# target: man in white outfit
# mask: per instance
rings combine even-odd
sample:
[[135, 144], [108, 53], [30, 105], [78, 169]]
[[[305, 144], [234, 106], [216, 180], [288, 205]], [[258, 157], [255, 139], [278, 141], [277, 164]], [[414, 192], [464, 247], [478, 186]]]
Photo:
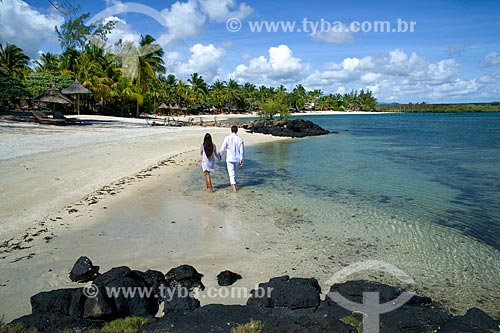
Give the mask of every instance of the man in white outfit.
[[244, 149], [244, 143], [242, 139], [237, 135], [238, 127], [234, 124], [231, 128], [231, 134], [225, 138], [221, 147], [219, 151], [219, 159], [222, 158], [223, 153], [227, 150], [226, 156], [226, 160], [227, 168], [233, 192], [236, 192], [237, 169], [243, 167]]

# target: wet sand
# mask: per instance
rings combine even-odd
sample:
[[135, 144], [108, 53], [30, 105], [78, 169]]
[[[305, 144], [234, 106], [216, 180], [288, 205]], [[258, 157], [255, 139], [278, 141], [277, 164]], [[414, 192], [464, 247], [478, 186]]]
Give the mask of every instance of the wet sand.
[[[30, 312], [29, 297], [37, 292], [59, 288], [81, 286], [70, 282], [67, 276], [74, 262], [81, 255], [89, 256], [103, 271], [122, 264], [138, 270], [154, 269], [165, 271], [180, 264], [191, 264], [207, 276], [204, 281], [208, 287], [217, 285], [215, 277], [222, 269], [240, 270], [251, 262], [242, 260], [251, 252], [264, 246], [259, 236], [246, 230], [234, 211], [217, 212], [201, 202], [192, 202], [182, 195], [185, 170], [194, 168], [200, 163], [199, 146], [206, 132], [210, 132], [218, 146], [230, 130], [225, 128], [181, 127], [153, 127], [138, 119], [125, 120], [108, 117], [91, 117], [86, 120], [91, 125], [58, 127], [54, 126], [0, 121], [2, 136], [0, 143], [1, 158], [0, 185], [2, 192], [0, 203], [0, 295], [1, 299], [0, 312], [7, 321]], [[239, 132], [247, 145], [285, 139]], [[250, 289], [255, 283], [263, 281], [261, 273], [266, 277], [274, 273], [270, 267], [268, 272], [259, 272], [245, 280]], [[228, 200], [240, 200], [228, 189], [220, 188], [218, 196], [227, 196]], [[204, 178], [200, 170], [200, 192], [204, 192]], [[132, 221], [126, 214], [132, 210], [136, 215]], [[202, 300], [213, 303], [218, 299]], [[207, 200], [211, 200], [211, 194], [206, 193]]]

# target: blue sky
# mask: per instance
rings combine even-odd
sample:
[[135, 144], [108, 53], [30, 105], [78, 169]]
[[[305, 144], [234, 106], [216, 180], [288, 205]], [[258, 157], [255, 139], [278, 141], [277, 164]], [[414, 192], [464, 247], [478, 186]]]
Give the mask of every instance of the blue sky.
[[[210, 83], [217, 79], [278, 86], [282, 84], [289, 89], [300, 83], [308, 89], [320, 89], [326, 93], [343, 93], [355, 89], [371, 89], [380, 102], [479, 102], [500, 101], [500, 2], [457, 0], [433, 1], [424, 0], [416, 1], [277, 1], [193, 0], [166, 1], [144, 0], [133, 1], [119, 0], [64, 0], [81, 6], [80, 14], [89, 12], [91, 18], [97, 17], [118, 20], [117, 28], [109, 38], [110, 42], [120, 39], [137, 41], [141, 35], [150, 34], [163, 46], [167, 71], [186, 81], [192, 72], [198, 72]], [[66, 18], [45, 0], [3, 0], [0, 4], [0, 42], [17, 44], [34, 60], [40, 52], [60, 52], [53, 26], [62, 24]], [[379, 21], [390, 22], [390, 30], [397, 29], [398, 20], [415, 24], [413, 32], [375, 32], [369, 29]], [[252, 32], [250, 26], [264, 22], [294, 25], [294, 31]], [[352, 32], [353, 22], [365, 25], [365, 31]], [[238, 19], [241, 26], [227, 26], [226, 21]], [[342, 31], [328, 31], [328, 26], [341, 27]], [[307, 19], [308, 33], [304, 32], [303, 19]], [[311, 30], [317, 23], [318, 31], [312, 35]], [[236, 33], [228, 30], [235, 27], [241, 27]], [[320, 31], [321, 23], [325, 31]]]

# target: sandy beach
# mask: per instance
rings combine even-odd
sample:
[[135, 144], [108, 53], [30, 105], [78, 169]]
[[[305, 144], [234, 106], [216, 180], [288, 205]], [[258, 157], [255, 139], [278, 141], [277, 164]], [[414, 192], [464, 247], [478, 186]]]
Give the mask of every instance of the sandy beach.
[[[290, 207], [286, 196], [279, 196], [271, 206], [266, 200], [272, 188], [244, 184], [236, 194], [232, 192], [227, 180], [224, 162], [216, 166], [218, 183], [214, 183], [215, 194], [206, 192], [200, 165], [199, 147], [205, 133], [210, 131], [218, 147], [229, 132], [229, 128], [190, 126], [183, 127], [151, 126], [151, 120], [88, 116], [81, 116], [86, 125], [56, 126], [0, 120], [2, 135], [0, 141], [0, 186], [2, 190], [0, 205], [0, 314], [8, 321], [31, 312], [30, 296], [43, 291], [84, 286], [69, 281], [68, 274], [75, 261], [81, 256], [88, 256], [103, 273], [116, 266], [124, 266], [143, 271], [150, 269], [166, 272], [182, 263], [191, 265], [204, 275], [203, 282], [209, 291], [220, 290], [215, 276], [223, 270], [230, 270], [244, 276], [234, 286], [249, 291], [258, 284], [280, 275], [317, 278], [323, 290], [328, 290], [332, 274], [354, 262], [365, 259], [378, 258], [401, 264], [411, 262], [410, 257], [421, 253], [420, 267], [401, 266], [419, 278], [414, 291], [423, 295], [429, 295], [458, 314], [481, 301], [486, 310], [497, 311], [494, 290], [483, 293], [476, 299], [469, 297], [464, 301], [460, 288], [453, 292], [439, 279], [454, 274], [456, 265], [463, 268], [465, 264], [454, 256], [444, 256], [440, 246], [415, 248], [415, 244], [438, 244], [450, 249], [463, 248], [463, 236], [435, 229], [431, 233], [425, 225], [413, 226], [395, 217], [384, 217], [385, 212], [370, 206], [358, 210], [349, 203], [328, 200], [328, 204], [334, 214], [329, 221], [340, 232], [332, 233], [310, 222], [309, 217], [317, 199], [312, 197]], [[471, 282], [475, 271], [494, 270], [483, 275], [485, 288], [490, 288], [496, 275], [496, 252], [472, 241], [463, 252], [478, 259], [471, 262], [485, 265], [467, 267], [472, 277], [464, 273], [463, 286]], [[270, 144], [280, 152], [279, 141], [287, 139], [239, 131], [247, 146]], [[232, 297], [201, 292], [199, 296], [200, 303], [245, 304], [248, 294]], [[407, 246], [397, 237], [380, 242], [372, 240], [387, 237], [387, 228], [399, 231]], [[435, 257], [450, 263], [435, 270]], [[248, 150], [246, 169], [252, 167], [252, 149]], [[293, 183], [279, 188], [278, 192], [292, 191]], [[354, 216], [359, 213], [367, 218], [355, 224]], [[216, 120], [225, 120], [242, 115], [218, 116]], [[208, 121], [213, 121], [213, 116], [202, 116]], [[368, 274], [368, 278], [382, 279], [378, 276]], [[398, 282], [390, 279], [385, 283]]]
[[[149, 126], [144, 119], [122, 119], [98, 116], [82, 116], [86, 125], [65, 126], [61, 127], [19, 122], [1, 121], [2, 135], [0, 142], [1, 162], [0, 186], [2, 190], [0, 205], [0, 271], [0, 296], [2, 300], [0, 310], [7, 321], [30, 312], [29, 296], [41, 291], [78, 285], [70, 282], [67, 276], [75, 260], [82, 255], [87, 255], [104, 271], [116, 266], [125, 265], [138, 269], [156, 269], [165, 271], [179, 264], [190, 263], [205, 274], [216, 274], [224, 268], [248, 265], [241, 260], [250, 243], [254, 249], [258, 246], [258, 235], [246, 234], [242, 222], [232, 220], [232, 212], [216, 212], [199, 203], [188, 202], [182, 195], [185, 170], [196, 167], [200, 163], [199, 146], [205, 133], [210, 132], [218, 146], [229, 132], [227, 128]], [[239, 131], [247, 146], [283, 139]], [[131, 209], [145, 213], [142, 221], [129, 221], [123, 214]], [[217, 199], [240, 200], [230, 190], [219, 189]], [[148, 221], [148, 216], [164, 216], [164, 221]], [[200, 171], [200, 192], [204, 192], [204, 180]], [[246, 281], [251, 284], [263, 280], [256, 277]], [[207, 192], [206, 200], [216, 200]], [[154, 199], [145, 201], [145, 195]]]

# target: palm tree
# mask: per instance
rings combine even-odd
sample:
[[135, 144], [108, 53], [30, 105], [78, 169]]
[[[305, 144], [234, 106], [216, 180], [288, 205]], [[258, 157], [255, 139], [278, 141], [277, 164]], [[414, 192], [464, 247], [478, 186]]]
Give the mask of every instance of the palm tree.
[[[158, 76], [166, 71], [163, 60], [164, 51], [159, 45], [155, 43], [155, 39], [150, 35], [142, 36], [138, 47], [136, 47], [131, 43], [126, 43], [122, 49], [121, 52], [123, 74], [128, 77], [135, 79], [135, 83], [139, 87], [141, 92], [144, 93], [148, 90], [148, 83], [152, 81], [159, 81]], [[139, 104], [137, 104], [137, 115], [139, 115]]]
[[166, 91], [166, 95], [168, 104], [170, 105], [171, 103], [172, 97], [174, 96], [176, 87], [177, 87], [177, 83], [178, 83], [176, 78], [175, 75], [171, 74], [169, 74], [166, 79], [164, 83], [164, 87]]
[[206, 82], [204, 80], [202, 76], [195, 72], [191, 76], [188, 80], [188, 81], [191, 85], [191, 90], [195, 93], [202, 94], [206, 94], [208, 91], [208, 86]]
[[226, 86], [224, 90], [224, 96], [228, 110], [229, 114], [231, 111], [231, 109], [234, 105], [236, 103], [241, 99], [241, 88], [237, 81], [233, 79], [230, 79]]
[[30, 59], [27, 55], [25, 55], [22, 49], [13, 44], [6, 43], [5, 47], [0, 43], [0, 65], [2, 69], [10, 75], [17, 78], [23, 78], [25, 69]]
[[73, 74], [77, 72], [76, 67], [76, 60], [81, 54], [82, 53], [74, 49], [68, 49], [63, 52], [63, 54], [59, 56], [60, 62], [60, 66], [62, 71], [68, 72]]
[[212, 106], [219, 110], [221, 110], [224, 104], [224, 91], [226, 87], [226, 83], [225, 81], [221, 81], [218, 79], [210, 86], [209, 91], [209, 99]]
[[39, 60], [35, 60], [34, 63], [36, 66], [36, 72], [40, 73], [44, 73], [57, 74], [60, 72], [60, 62], [59, 55], [53, 54], [49, 52], [46, 53], [42, 54], [41, 54]]
[[175, 89], [177, 101], [178, 106], [191, 106], [192, 98], [192, 93], [190, 87], [185, 84], [182, 80], [179, 80]]
[[297, 111], [302, 108], [304, 107], [306, 101], [307, 93], [306, 89], [300, 84], [293, 89], [291, 95], [290, 93], [290, 98], [291, 104], [295, 109]]
[[195, 103], [199, 104], [203, 104], [205, 98], [208, 92], [208, 86], [206, 82], [204, 80], [202, 76], [195, 72], [191, 76], [188, 80], [191, 86], [191, 90], [193, 94], [195, 99]]
[[140, 105], [143, 101], [143, 97], [137, 90], [137, 86], [134, 85], [132, 79], [126, 77], [122, 77], [113, 85], [114, 91], [114, 95], [118, 97], [121, 103], [121, 115], [124, 116], [124, 103], [128, 100], [132, 101], [136, 101]]
[[256, 96], [257, 90], [255, 85], [247, 82], [248, 83], [245, 83], [243, 87], [243, 92], [246, 106], [247, 104], [249, 109], [251, 111], [253, 111], [254, 110], [257, 103]]

